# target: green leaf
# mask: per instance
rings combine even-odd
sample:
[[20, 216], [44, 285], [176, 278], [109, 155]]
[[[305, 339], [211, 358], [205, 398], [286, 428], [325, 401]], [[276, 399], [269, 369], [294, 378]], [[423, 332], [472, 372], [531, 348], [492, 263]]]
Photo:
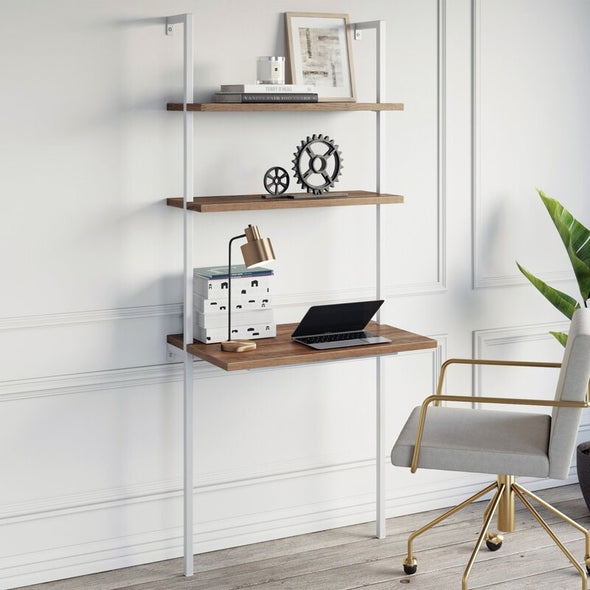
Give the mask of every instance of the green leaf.
[[564, 347], [566, 346], [568, 335], [565, 333], [559, 332], [555, 332], [551, 331], [550, 334], [552, 334], [559, 342]]
[[533, 275], [517, 262], [518, 268], [546, 299], [568, 318], [571, 319], [575, 310], [580, 307], [579, 303], [572, 297], [548, 285], [544, 282]]
[[572, 214], [557, 201], [549, 197], [542, 190], [537, 190], [564, 244], [574, 270], [582, 298], [586, 302], [590, 296], [590, 232], [587, 228], [574, 218]]
[[581, 296], [584, 302], [586, 302], [590, 296], [590, 268], [580, 259], [573, 253], [571, 246], [568, 248], [568, 252], [573, 269], [576, 276]]

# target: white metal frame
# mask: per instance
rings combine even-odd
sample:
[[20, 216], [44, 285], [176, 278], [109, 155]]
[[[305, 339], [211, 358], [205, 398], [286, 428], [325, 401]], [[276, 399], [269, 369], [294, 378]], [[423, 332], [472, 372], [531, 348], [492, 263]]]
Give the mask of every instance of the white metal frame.
[[184, 369], [183, 426], [183, 486], [184, 576], [192, 576], [194, 571], [193, 562], [193, 539], [194, 505], [193, 499], [194, 481], [194, 359], [186, 350], [186, 345], [193, 343], [193, 219], [186, 206], [194, 194], [194, 167], [193, 163], [194, 119], [193, 113], [188, 111], [186, 104], [194, 102], [194, 61], [193, 40], [194, 34], [192, 14], [182, 14], [166, 18], [166, 34], [173, 34], [175, 24], [183, 24], [183, 58], [184, 63], [183, 82], [183, 145], [183, 223], [184, 277], [183, 318], [184, 350], [182, 354]]
[[[192, 14], [182, 14], [166, 18], [166, 35], [173, 35], [176, 25], [183, 25], [184, 88], [183, 95], [183, 140], [184, 144], [183, 163], [184, 297], [183, 324], [185, 349], [181, 355], [184, 367], [183, 440], [183, 480], [184, 516], [183, 520], [184, 538], [184, 576], [192, 576], [194, 572], [193, 560], [194, 514], [194, 391], [194, 360], [185, 347], [193, 342], [193, 306], [192, 302], [193, 282], [193, 218], [186, 206], [194, 195], [194, 173], [193, 152], [194, 128], [193, 113], [188, 111], [186, 105], [193, 102], [194, 83], [193, 22]], [[386, 537], [385, 520], [385, 467], [384, 424], [385, 408], [383, 359], [376, 356], [376, 535], [379, 539]], [[357, 30], [374, 29], [376, 33], [376, 103], [385, 102], [385, 59], [386, 21], [370, 21], [352, 24], [354, 38], [358, 39]], [[380, 194], [383, 185], [385, 164], [385, 137], [382, 111], [376, 111], [376, 190]], [[382, 299], [382, 224], [381, 205], [376, 205], [375, 227], [376, 299]], [[380, 322], [380, 311], [376, 319]]]
[[[384, 436], [385, 394], [383, 362], [382, 357], [376, 357], [376, 468], [376, 536], [380, 539], [385, 538], [386, 534], [385, 501], [385, 457]], [[386, 44], [386, 21], [368, 21], [353, 24], [353, 38], [358, 39], [357, 31], [369, 29], [374, 29], [376, 36], [376, 103], [386, 102], [386, 70], [385, 66]], [[375, 111], [376, 125], [375, 131], [376, 141], [376, 192], [381, 193], [384, 182], [385, 156], [386, 152], [385, 137], [382, 111]], [[375, 238], [376, 288], [375, 293], [376, 299], [381, 299], [383, 294], [382, 281], [382, 224], [381, 205], [377, 204], [375, 208]], [[376, 319], [380, 322], [380, 310]]]

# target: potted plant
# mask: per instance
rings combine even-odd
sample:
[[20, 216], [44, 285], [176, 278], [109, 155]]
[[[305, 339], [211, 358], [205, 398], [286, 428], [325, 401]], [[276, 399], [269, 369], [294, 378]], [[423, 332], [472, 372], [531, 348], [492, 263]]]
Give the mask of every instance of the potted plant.
[[[527, 278], [545, 297], [552, 304], [567, 317], [571, 320], [574, 311], [583, 306], [587, 308], [587, 303], [590, 296], [590, 231], [578, 221], [556, 200], [548, 197], [541, 191], [537, 190], [559, 234], [566, 249], [576, 277], [582, 301], [582, 306], [575, 298], [548, 285], [533, 275], [517, 262], [517, 266]], [[590, 511], [590, 442], [584, 442], [577, 446], [577, 472], [580, 485], [586, 503]], [[567, 340], [567, 334], [559, 332], [550, 332], [565, 348]]]

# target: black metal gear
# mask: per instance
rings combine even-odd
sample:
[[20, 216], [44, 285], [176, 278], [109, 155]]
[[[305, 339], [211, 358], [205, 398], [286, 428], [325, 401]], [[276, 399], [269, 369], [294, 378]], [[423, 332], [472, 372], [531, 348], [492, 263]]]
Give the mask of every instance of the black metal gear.
[[289, 174], [283, 167], [275, 166], [267, 170], [264, 176], [263, 181], [266, 191], [272, 195], [279, 195], [285, 192], [289, 186], [290, 182]]
[[[295, 150], [292, 169], [297, 182], [310, 193], [320, 195], [334, 185], [341, 174], [342, 164], [342, 155], [334, 141], [327, 136], [315, 134], [311, 137], [307, 136]], [[322, 147], [328, 150], [318, 152], [317, 149]]]

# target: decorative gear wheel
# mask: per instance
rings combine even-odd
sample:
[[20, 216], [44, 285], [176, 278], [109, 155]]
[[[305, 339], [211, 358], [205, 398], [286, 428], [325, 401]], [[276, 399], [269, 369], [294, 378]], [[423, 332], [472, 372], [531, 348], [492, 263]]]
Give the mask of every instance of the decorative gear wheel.
[[342, 155], [334, 141], [327, 136], [314, 134], [310, 139], [309, 135], [297, 148], [292, 161], [294, 165], [292, 169], [298, 183], [310, 193], [317, 195], [327, 191], [338, 179], [341, 174], [342, 164]]
[[276, 166], [267, 170], [263, 179], [264, 186], [268, 193], [276, 196], [285, 192], [289, 186], [290, 182], [288, 173], [283, 167]]

